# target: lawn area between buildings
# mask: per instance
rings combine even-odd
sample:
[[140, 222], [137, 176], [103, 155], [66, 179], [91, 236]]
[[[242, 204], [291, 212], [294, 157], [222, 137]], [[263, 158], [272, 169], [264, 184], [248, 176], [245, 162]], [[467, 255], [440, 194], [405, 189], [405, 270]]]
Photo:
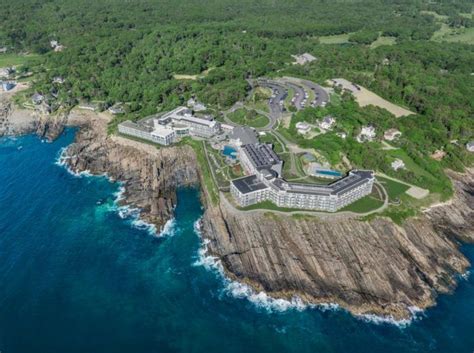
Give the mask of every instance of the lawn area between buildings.
[[383, 205], [383, 201], [376, 198], [371, 195], [368, 195], [363, 198], [358, 200], [340, 210], [343, 211], [348, 211], [356, 213], [366, 213], [372, 211], [373, 211], [379, 208]]
[[230, 114], [228, 114], [228, 118], [233, 122], [240, 125], [245, 125], [256, 128], [262, 128], [269, 124], [269, 120], [266, 116], [260, 115], [253, 110], [239, 109], [234, 112]]
[[196, 154], [197, 160], [201, 168], [201, 172], [202, 180], [204, 184], [204, 190], [209, 196], [210, 200], [213, 205], [217, 205], [219, 198], [219, 194], [218, 189], [214, 182], [210, 168], [210, 167], [207, 161], [204, 143], [203, 141], [197, 141], [190, 138], [184, 138], [179, 144], [187, 144], [192, 147]]
[[380, 182], [387, 192], [390, 201], [392, 201], [398, 198], [408, 190], [411, 187], [407, 185], [390, 179], [378, 176], [377, 175], [377, 180]]

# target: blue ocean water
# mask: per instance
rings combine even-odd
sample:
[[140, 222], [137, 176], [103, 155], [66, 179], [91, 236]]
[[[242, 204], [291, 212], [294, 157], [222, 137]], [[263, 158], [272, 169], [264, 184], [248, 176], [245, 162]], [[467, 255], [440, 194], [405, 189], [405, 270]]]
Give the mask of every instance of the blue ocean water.
[[[114, 204], [119, 185], [110, 183], [105, 177], [74, 177], [55, 162], [60, 149], [72, 142], [74, 131], [70, 130], [53, 144], [43, 143], [34, 136], [0, 140], [0, 349], [1, 353], [134, 352], [444, 352], [474, 352], [474, 276], [462, 280], [454, 295], [441, 295], [438, 305], [404, 328], [389, 324], [376, 324], [358, 319], [341, 310], [295, 309], [279, 311], [277, 306], [265, 307], [265, 299], [258, 306], [246, 298], [230, 295], [229, 286], [218, 273], [199, 265], [201, 242], [194, 223], [203, 215], [196, 189], [184, 189], [180, 191], [175, 221], [161, 237], [154, 236], [131, 218], [122, 218]], [[474, 248], [466, 245], [463, 250], [470, 259], [474, 261]]]

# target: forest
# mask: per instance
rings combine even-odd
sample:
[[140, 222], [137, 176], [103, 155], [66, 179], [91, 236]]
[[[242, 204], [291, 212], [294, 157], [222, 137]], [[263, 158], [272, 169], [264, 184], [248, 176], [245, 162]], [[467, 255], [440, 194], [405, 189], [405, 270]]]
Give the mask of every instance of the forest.
[[[473, 156], [465, 151], [464, 144], [474, 136], [474, 46], [468, 43], [438, 42], [431, 39], [442, 30], [471, 30], [474, 26], [472, 0], [341, 0], [337, 1], [315, 0], [212, 0], [208, 1], [190, 0], [138, 1], [116, 0], [99, 1], [85, 0], [15, 0], [2, 5], [0, 16], [0, 47], [7, 47], [10, 52], [39, 54], [40, 59], [23, 66], [22, 70], [35, 72], [33, 90], [45, 94], [54, 93], [61, 106], [72, 107], [80, 101], [98, 101], [104, 108], [120, 101], [127, 105], [126, 118], [135, 119], [183, 104], [192, 94], [212, 108], [223, 109], [246, 97], [250, 86], [247, 79], [265, 76], [272, 77], [288, 75], [310, 79], [323, 84], [328, 78], [343, 77], [358, 83], [387, 99], [410, 109], [417, 114], [396, 120], [386, 112], [357, 107], [350, 98], [343, 98], [341, 105], [329, 105], [328, 111], [347, 120], [346, 126], [356, 128], [365, 123], [372, 123], [380, 128], [396, 127], [404, 133], [400, 146], [412, 157], [437, 176], [444, 167], [460, 170], [473, 163]], [[357, 166], [368, 167], [386, 165], [369, 146], [362, 147], [329, 135], [310, 143], [332, 155], [344, 148]], [[291, 54], [309, 52], [318, 57], [316, 61], [304, 66], [291, 65]], [[322, 36], [348, 35], [348, 41], [340, 44], [323, 44]], [[436, 149], [443, 149], [448, 155], [439, 163], [428, 158]], [[393, 45], [370, 46], [379, 38], [391, 38]], [[49, 46], [52, 39], [64, 46], [64, 50], [56, 52]], [[63, 84], [54, 83], [53, 79], [59, 76], [66, 80]], [[187, 79], [178, 79], [179, 75], [195, 75]], [[447, 187], [444, 179], [439, 188]]]

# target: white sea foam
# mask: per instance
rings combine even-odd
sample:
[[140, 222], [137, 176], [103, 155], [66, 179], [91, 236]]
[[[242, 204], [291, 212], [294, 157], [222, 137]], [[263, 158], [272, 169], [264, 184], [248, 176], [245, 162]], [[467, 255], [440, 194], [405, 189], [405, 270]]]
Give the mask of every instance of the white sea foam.
[[291, 309], [295, 309], [301, 311], [307, 308], [309, 305], [304, 303], [299, 297], [295, 297], [289, 300], [274, 298], [263, 292], [256, 292], [254, 289], [247, 285], [237, 281], [233, 281], [226, 277], [224, 271], [221, 261], [216, 257], [208, 254], [208, 249], [209, 239], [202, 239], [201, 228], [201, 218], [194, 223], [194, 231], [202, 240], [202, 244], [198, 252], [198, 258], [193, 264], [193, 266], [202, 266], [206, 269], [213, 272], [222, 279], [224, 286], [221, 291], [221, 293], [238, 299], [246, 299], [257, 307], [262, 308], [269, 312], [282, 312]]
[[459, 276], [462, 278], [460, 279], [467, 280], [465, 281], [469, 280], [470, 274], [471, 276], [471, 271], [467, 270], [469, 271], [467, 271]]
[[424, 312], [423, 310], [415, 306], [412, 306], [408, 308], [411, 314], [410, 318], [406, 319], [397, 320], [392, 316], [382, 316], [370, 314], [356, 315], [356, 317], [362, 320], [362, 321], [378, 325], [385, 324], [390, 324], [402, 328], [406, 327], [416, 320], [420, 319]]
[[89, 177], [94, 175], [88, 170], [83, 171], [79, 172], [76, 172], [71, 169], [67, 163], [67, 162], [71, 157], [66, 154], [67, 147], [62, 147], [64, 148], [61, 148], [55, 161], [55, 164], [64, 168], [65, 168], [68, 173], [76, 177]]
[[[247, 300], [256, 306], [270, 313], [275, 312], [283, 312], [289, 310], [293, 310], [302, 311], [309, 308], [325, 311], [345, 310], [335, 303], [328, 303], [312, 304], [306, 303], [296, 295], [290, 300], [274, 298], [262, 291], [258, 292], [248, 285], [237, 281], [233, 281], [226, 277], [224, 271], [221, 261], [215, 256], [209, 255], [208, 251], [209, 239], [202, 239], [201, 228], [201, 218], [194, 223], [194, 231], [200, 237], [202, 242], [198, 254], [197, 259], [192, 266], [201, 266], [208, 270], [213, 272], [222, 279], [224, 285], [221, 294], [227, 295], [237, 299], [243, 299]], [[401, 327], [405, 327], [417, 319], [424, 313], [423, 310], [417, 307], [410, 307], [411, 319], [397, 320], [390, 316], [364, 315], [358, 315], [355, 317], [368, 323], [377, 324], [389, 324]]]

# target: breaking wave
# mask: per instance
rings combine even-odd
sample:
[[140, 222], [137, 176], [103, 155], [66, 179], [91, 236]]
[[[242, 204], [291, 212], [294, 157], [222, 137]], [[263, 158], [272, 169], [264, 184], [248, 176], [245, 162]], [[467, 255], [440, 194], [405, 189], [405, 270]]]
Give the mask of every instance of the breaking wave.
[[[262, 291], [258, 292], [248, 285], [240, 282], [231, 280], [226, 276], [221, 262], [218, 257], [210, 255], [208, 247], [210, 240], [202, 238], [201, 225], [201, 218], [194, 223], [194, 231], [201, 239], [201, 246], [198, 251], [197, 258], [192, 266], [201, 266], [210, 271], [214, 272], [222, 279], [224, 287], [221, 291], [222, 294], [238, 299], [245, 299], [257, 307], [263, 309], [269, 313], [278, 312], [282, 312], [290, 310], [302, 311], [308, 309], [316, 309], [323, 311], [345, 310], [335, 303], [327, 303], [313, 304], [305, 303], [300, 297], [296, 296], [289, 300], [278, 298], [274, 298]], [[385, 324], [395, 325], [401, 328], [408, 326], [414, 321], [420, 318], [425, 311], [417, 307], [409, 307], [411, 315], [410, 319], [397, 320], [391, 316], [382, 316], [369, 314], [363, 315], [355, 315], [355, 317], [365, 322], [378, 325]]]
[[382, 316], [371, 314], [354, 315], [355, 317], [365, 322], [374, 324], [379, 325], [386, 324], [390, 324], [396, 326], [400, 328], [404, 328], [408, 326], [415, 321], [419, 319], [424, 315], [424, 311], [418, 307], [412, 306], [408, 308], [411, 314], [410, 318], [406, 319], [397, 320], [392, 316]]
[[257, 308], [261, 308], [270, 313], [275, 312], [283, 312], [289, 310], [293, 310], [302, 311], [308, 308], [318, 308], [324, 311], [338, 308], [338, 304], [319, 304], [317, 305], [304, 303], [302, 299], [296, 296], [289, 300], [278, 298], [274, 298], [262, 291], [258, 292], [246, 284], [237, 281], [233, 281], [226, 277], [224, 271], [222, 264], [218, 257], [213, 256], [208, 253], [208, 245], [210, 241], [202, 238], [201, 227], [201, 218], [194, 223], [194, 231], [201, 239], [202, 244], [198, 251], [197, 259], [192, 266], [202, 266], [207, 270], [212, 271], [218, 275], [222, 280], [224, 285], [220, 293], [238, 299], [245, 299], [256, 306]]
[[66, 150], [67, 152], [67, 147], [62, 147], [59, 151], [58, 155], [55, 161], [55, 164], [62, 167], [70, 174], [75, 177], [87, 177], [94, 176], [88, 170], [77, 172], [71, 169], [67, 162], [72, 157], [67, 155]]

